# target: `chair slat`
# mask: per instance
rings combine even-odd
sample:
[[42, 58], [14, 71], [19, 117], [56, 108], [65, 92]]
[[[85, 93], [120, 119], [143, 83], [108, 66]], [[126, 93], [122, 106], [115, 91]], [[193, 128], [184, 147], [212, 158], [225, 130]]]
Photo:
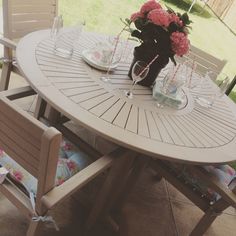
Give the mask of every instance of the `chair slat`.
[[50, 24], [51, 26], [52, 21], [50, 20], [46, 20], [43, 19], [39, 20], [25, 21], [17, 22], [13, 22], [13, 27], [14, 31], [33, 30], [31, 29], [40, 28], [48, 28]]
[[35, 20], [39, 21], [40, 20], [45, 20], [52, 21], [54, 17], [54, 14], [42, 13], [30, 13], [26, 14], [16, 14], [12, 15], [12, 21], [14, 25], [17, 22], [34, 21]]
[[41, 4], [39, 3], [43, 4], [47, 3], [48, 4], [56, 4], [56, 0], [39, 0], [41, 1], [37, 0], [7, 0], [10, 1], [15, 5], [21, 5], [28, 4], [32, 5], [37, 4]]
[[17, 6], [13, 5], [12, 8], [12, 14], [21, 13], [19, 14], [26, 13], [51, 13], [55, 12], [55, 7], [52, 5], [46, 4], [42, 5], [39, 1], [39, 4], [29, 5], [19, 5]]

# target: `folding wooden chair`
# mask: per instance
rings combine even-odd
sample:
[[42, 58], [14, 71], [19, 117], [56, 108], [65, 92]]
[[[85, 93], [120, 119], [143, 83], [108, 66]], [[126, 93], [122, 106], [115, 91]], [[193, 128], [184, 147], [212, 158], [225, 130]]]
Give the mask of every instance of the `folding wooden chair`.
[[[180, 63], [190, 59], [191, 60], [195, 61], [196, 65], [196, 71], [203, 75], [205, 75], [205, 74], [207, 71], [209, 69], [216, 72], [218, 74], [220, 74], [227, 62], [226, 60], [222, 60], [208, 53], [207, 53], [200, 49], [192, 45], [191, 45], [189, 53], [181, 58], [178, 58], [178, 62], [180, 62]], [[230, 93], [233, 89], [236, 83], [236, 75], [233, 80], [231, 82], [228, 88], [225, 93], [227, 95], [231, 94]]]
[[203, 167], [199, 166], [179, 164], [172, 162], [158, 160], [154, 160], [150, 165], [156, 172], [158, 176], [164, 178], [188, 198], [205, 213], [193, 230], [190, 234], [192, 236], [199, 236], [204, 234], [213, 222], [224, 210], [230, 206], [234, 207], [236, 210], [236, 171], [228, 165], [205, 166]]
[[227, 62], [226, 60], [222, 60], [192, 45], [191, 45], [189, 53], [182, 57], [179, 57], [176, 61], [183, 62], [187, 60], [193, 60], [196, 64], [196, 71], [200, 73], [201, 74], [205, 75], [205, 74], [209, 69], [219, 74], [222, 70]]
[[58, 0], [40, 0], [42, 1], [34, 0], [2, 0], [3, 6], [3, 38], [0, 39], [0, 43], [4, 45], [4, 55], [2, 59], [3, 63], [2, 70], [0, 85], [0, 91], [8, 89], [10, 79], [10, 75], [12, 71], [20, 74], [15, 61], [14, 60], [14, 52], [16, 48], [16, 42], [22, 37], [29, 33], [34, 31], [51, 27], [54, 18], [58, 12]]
[[[6, 167], [10, 172], [2, 184], [0, 184], [0, 191], [24, 214], [29, 218], [30, 223], [27, 236], [37, 234], [43, 221], [54, 221], [51, 217], [47, 215], [48, 210], [60, 203], [67, 198], [73, 193], [81, 188], [87, 183], [112, 165], [113, 158], [109, 155], [105, 155], [92, 162], [87, 163], [85, 167], [77, 172], [70, 178], [63, 182], [59, 177], [56, 187], [55, 185], [55, 179], [58, 174], [58, 169], [64, 161], [69, 161], [66, 159], [58, 158], [59, 148], [61, 153], [69, 148], [61, 150], [62, 134], [56, 129], [52, 127], [48, 127], [21, 109], [14, 103], [11, 100], [19, 98], [23, 96], [31, 95], [35, 92], [28, 86], [26, 87], [13, 90], [8, 90], [0, 93], [0, 148], [5, 151], [0, 153], [0, 163], [3, 167], [6, 162]], [[35, 179], [36, 188], [35, 191], [33, 185], [30, 181], [30, 184], [23, 181], [26, 174], [28, 180], [30, 176]], [[79, 150], [77, 154], [81, 156], [83, 150]], [[73, 167], [72, 162], [69, 167]], [[75, 155], [70, 161], [74, 160]]]

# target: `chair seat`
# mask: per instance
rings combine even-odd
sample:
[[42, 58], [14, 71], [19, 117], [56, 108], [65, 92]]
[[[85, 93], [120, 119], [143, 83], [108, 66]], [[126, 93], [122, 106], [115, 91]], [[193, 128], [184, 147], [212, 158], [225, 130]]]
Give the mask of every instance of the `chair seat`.
[[[92, 160], [87, 154], [82, 151], [69, 141], [67, 139], [63, 138], [59, 152], [59, 155], [56, 174], [55, 185], [60, 185], [81, 170], [90, 164]], [[32, 192], [36, 195], [37, 189], [37, 179], [33, 176], [18, 164], [9, 156], [2, 150], [0, 150], [0, 165], [6, 168], [9, 172], [12, 178], [16, 180], [19, 184], [23, 185], [27, 192]]]
[[[169, 162], [165, 162], [172, 171], [176, 174], [177, 178], [180, 178], [183, 182], [192, 186], [193, 190], [200, 192], [200, 193], [210, 201], [210, 203], [213, 203], [221, 197], [218, 193], [209, 188], [204, 181], [199, 178], [196, 174], [192, 172], [188, 165], [180, 164]], [[222, 165], [217, 165], [213, 166], [209, 165], [205, 166], [202, 166], [209, 174], [214, 176], [221, 184], [228, 188], [234, 182], [236, 182], [236, 171], [230, 166], [226, 164]]]

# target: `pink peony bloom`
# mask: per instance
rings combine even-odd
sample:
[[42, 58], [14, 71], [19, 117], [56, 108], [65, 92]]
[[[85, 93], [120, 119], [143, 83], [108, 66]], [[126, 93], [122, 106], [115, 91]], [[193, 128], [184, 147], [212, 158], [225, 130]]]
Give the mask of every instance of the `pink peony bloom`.
[[145, 2], [141, 8], [140, 12], [143, 14], [150, 12], [152, 10], [156, 9], [160, 9], [162, 8], [160, 4], [154, 0], [150, 0], [146, 2], [146, 4]]
[[180, 26], [181, 27], [183, 27], [183, 22], [182, 21], [176, 14], [172, 13], [170, 14], [169, 15], [169, 23], [174, 22]]
[[135, 12], [137, 13], [133, 13], [130, 18], [131, 21], [133, 22], [139, 18], [144, 18], [144, 14], [140, 12]]
[[170, 37], [172, 44], [172, 49], [175, 54], [179, 56], [183, 56], [185, 54], [189, 51], [189, 41], [187, 37], [184, 33], [180, 32], [173, 32]]
[[155, 24], [159, 26], [161, 26], [168, 27], [169, 25], [169, 16], [168, 12], [164, 11], [166, 10], [160, 9], [155, 9], [151, 11], [148, 14], [147, 18], [153, 22]]

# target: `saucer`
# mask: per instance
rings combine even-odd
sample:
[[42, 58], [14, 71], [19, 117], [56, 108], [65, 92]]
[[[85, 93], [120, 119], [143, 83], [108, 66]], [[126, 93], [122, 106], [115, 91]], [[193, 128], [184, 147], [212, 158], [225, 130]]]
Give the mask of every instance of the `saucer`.
[[[109, 64], [104, 63], [98, 60], [97, 61], [93, 54], [94, 52], [91, 50], [87, 50], [87, 49], [82, 51], [82, 59], [91, 66], [95, 68], [100, 70], [107, 71], [109, 68]], [[112, 63], [110, 66], [110, 71], [116, 70], [115, 69], [118, 65], [118, 63]]]

